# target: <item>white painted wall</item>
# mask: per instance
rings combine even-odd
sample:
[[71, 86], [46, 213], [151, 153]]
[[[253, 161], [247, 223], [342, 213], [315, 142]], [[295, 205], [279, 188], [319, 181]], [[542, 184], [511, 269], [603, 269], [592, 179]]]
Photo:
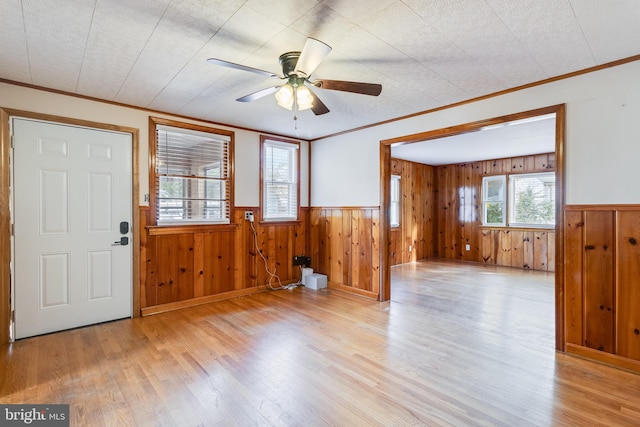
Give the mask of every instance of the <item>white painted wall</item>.
[[[260, 165], [260, 133], [191, 120], [125, 107], [8, 84], [0, 82], [0, 107], [52, 115], [129, 127], [138, 129], [140, 146], [139, 164], [140, 205], [146, 205], [144, 195], [149, 192], [148, 171], [148, 116], [160, 117], [235, 131], [235, 205], [243, 207], [259, 207]], [[309, 181], [308, 142], [301, 140], [301, 206], [309, 206]]]
[[500, 96], [351, 133], [315, 141], [311, 145], [312, 162], [311, 169], [311, 207], [380, 206], [379, 178], [379, 141], [383, 140], [559, 104], [566, 104], [566, 136], [565, 153], [566, 181], [565, 196], [567, 204], [640, 204], [640, 186], [638, 182], [638, 163], [640, 155], [640, 61], [526, 89]]

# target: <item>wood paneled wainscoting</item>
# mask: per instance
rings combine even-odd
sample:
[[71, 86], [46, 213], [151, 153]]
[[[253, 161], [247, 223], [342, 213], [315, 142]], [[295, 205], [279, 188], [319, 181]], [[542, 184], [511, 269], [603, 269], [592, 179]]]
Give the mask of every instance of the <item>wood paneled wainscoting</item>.
[[566, 342], [567, 352], [576, 354], [640, 372], [640, 205], [594, 205], [584, 206], [570, 205], [565, 207], [565, 229], [564, 238], [565, 246], [564, 269]]
[[365, 296], [378, 299], [380, 291], [380, 268], [379, 225], [380, 211], [379, 207], [356, 207], [352, 208], [310, 208], [310, 224], [311, 262], [315, 273], [327, 274], [328, 286]]
[[[295, 282], [301, 277], [299, 267], [292, 267], [292, 259], [294, 255], [308, 254], [307, 245], [308, 208], [300, 209], [299, 221], [275, 224], [254, 222], [255, 235], [250, 223], [244, 219], [244, 211], [252, 211], [258, 219], [258, 208], [235, 208], [231, 224], [208, 226], [171, 226], [149, 227], [149, 216], [154, 213], [147, 207], [140, 207], [141, 310], [143, 315], [165, 311], [253, 293], [266, 290], [270, 277], [265, 268], [265, 263], [258, 251], [266, 258], [270, 271], [275, 273], [283, 284]], [[276, 288], [279, 284], [276, 279], [271, 279], [271, 285]]]
[[555, 230], [527, 229], [497, 229], [484, 227], [481, 231], [481, 239], [480, 246], [481, 262], [491, 264], [543, 271], [553, 272], [555, 268]]

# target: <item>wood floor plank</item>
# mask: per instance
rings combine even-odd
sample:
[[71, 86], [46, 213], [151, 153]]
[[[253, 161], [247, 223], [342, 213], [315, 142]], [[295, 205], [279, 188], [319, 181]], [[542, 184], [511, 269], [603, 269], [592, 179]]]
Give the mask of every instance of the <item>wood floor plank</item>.
[[392, 300], [384, 303], [332, 289], [316, 291], [303, 288], [262, 293], [142, 318], [124, 320], [22, 340], [0, 348], [0, 403], [70, 403], [72, 426], [237, 426], [258, 425], [281, 426], [303, 425], [396, 426], [635, 426], [640, 418], [640, 376], [554, 351], [554, 273], [452, 261], [429, 260], [392, 267]]

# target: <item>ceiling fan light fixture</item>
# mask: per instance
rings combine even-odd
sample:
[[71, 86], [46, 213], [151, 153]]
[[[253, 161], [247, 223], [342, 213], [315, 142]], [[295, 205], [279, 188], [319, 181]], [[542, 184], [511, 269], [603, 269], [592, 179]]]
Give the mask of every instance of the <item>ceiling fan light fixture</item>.
[[313, 96], [308, 88], [302, 85], [293, 85], [290, 83], [286, 83], [276, 92], [275, 97], [278, 105], [288, 110], [292, 110], [295, 102], [298, 111], [300, 111], [312, 108], [313, 104]]
[[276, 92], [275, 97], [277, 102], [280, 106], [289, 110], [292, 110], [294, 98], [294, 91], [292, 86], [288, 83], [284, 85]]
[[313, 97], [309, 89], [305, 86], [298, 86], [295, 91], [296, 95], [296, 98], [299, 110], [304, 110], [312, 108], [313, 104]]

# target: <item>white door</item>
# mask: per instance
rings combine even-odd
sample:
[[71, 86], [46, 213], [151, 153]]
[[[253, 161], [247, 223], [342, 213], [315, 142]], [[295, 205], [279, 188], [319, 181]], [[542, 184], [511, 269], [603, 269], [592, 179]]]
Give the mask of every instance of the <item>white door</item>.
[[14, 143], [13, 161], [14, 255], [15, 335], [16, 339], [132, 316], [132, 246], [131, 241], [132, 193], [132, 140], [129, 134], [14, 118], [12, 124]]

